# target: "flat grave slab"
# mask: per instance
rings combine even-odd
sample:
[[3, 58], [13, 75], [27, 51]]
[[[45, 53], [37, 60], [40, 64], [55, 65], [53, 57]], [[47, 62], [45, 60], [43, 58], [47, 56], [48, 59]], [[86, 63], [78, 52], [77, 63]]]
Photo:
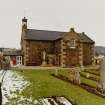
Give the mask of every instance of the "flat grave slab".
[[43, 104], [44, 105], [72, 105], [71, 102], [64, 97], [53, 97], [55, 98], [51, 97], [49, 98], [45, 98], [41, 99], [41, 100]]

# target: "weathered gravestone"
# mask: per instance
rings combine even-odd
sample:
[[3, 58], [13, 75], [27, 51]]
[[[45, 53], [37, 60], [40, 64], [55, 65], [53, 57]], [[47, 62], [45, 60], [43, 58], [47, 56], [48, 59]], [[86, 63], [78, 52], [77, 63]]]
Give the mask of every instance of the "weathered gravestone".
[[55, 69], [55, 74], [57, 77], [58, 74], [58, 70], [60, 69], [56, 68]]
[[89, 78], [90, 77], [90, 73], [87, 73], [86, 76], [86, 78]]
[[78, 67], [79, 68], [75, 68], [74, 72], [75, 70], [74, 75], [73, 82], [77, 84], [80, 84], [81, 83], [80, 78], [80, 68]]
[[101, 62], [100, 67], [100, 79], [98, 85], [98, 89], [102, 91], [103, 92], [105, 92], [105, 57], [104, 57]]

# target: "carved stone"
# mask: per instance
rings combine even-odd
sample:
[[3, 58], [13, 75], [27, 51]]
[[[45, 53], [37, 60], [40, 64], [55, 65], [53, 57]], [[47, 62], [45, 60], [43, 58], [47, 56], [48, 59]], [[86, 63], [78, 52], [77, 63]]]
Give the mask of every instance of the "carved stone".
[[103, 91], [105, 92], [105, 57], [104, 57], [101, 62], [100, 69], [100, 80], [98, 85], [98, 89], [99, 88]]
[[42, 59], [43, 57], [42, 65], [40, 66], [47, 66], [46, 57], [46, 51], [44, 49], [43, 53], [42, 57], [43, 55]]

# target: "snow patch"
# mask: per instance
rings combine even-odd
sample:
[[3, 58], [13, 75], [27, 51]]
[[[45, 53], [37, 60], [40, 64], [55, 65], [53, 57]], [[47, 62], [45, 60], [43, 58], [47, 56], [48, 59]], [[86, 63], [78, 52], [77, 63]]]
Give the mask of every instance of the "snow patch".
[[[18, 97], [17, 93], [20, 94], [24, 88], [25, 88], [31, 83], [25, 80], [24, 79], [24, 78], [17, 73], [13, 71], [9, 70], [8, 69], [3, 80], [2, 87], [1, 86], [2, 90], [2, 105], [4, 105], [10, 101], [12, 99], [17, 99]], [[0, 81], [2, 78], [3, 70], [1, 70], [0, 73]], [[21, 100], [19, 101], [23, 100], [23, 96], [20, 96], [18, 101]]]

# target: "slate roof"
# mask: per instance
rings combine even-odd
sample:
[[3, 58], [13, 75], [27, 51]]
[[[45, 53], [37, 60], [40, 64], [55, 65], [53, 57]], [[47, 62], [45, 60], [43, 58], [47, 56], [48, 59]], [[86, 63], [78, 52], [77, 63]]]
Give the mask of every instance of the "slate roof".
[[[46, 41], [44, 40], [49, 41], [53, 41], [64, 37], [64, 36], [67, 32], [52, 31], [44, 30], [29, 29], [28, 30], [27, 28], [27, 32], [24, 38], [24, 39], [31, 40], [39, 40]], [[93, 43], [95, 42], [84, 33], [80, 33], [78, 34], [81, 40], [81, 42], [89, 43]]]
[[22, 54], [21, 50], [16, 50], [14, 51], [4, 51], [3, 54], [5, 56], [21, 56]]
[[53, 31], [39, 30], [31, 29], [27, 29], [27, 33], [25, 37], [25, 39], [34, 40], [44, 40], [53, 41], [63, 37], [63, 36], [65, 32]]
[[88, 43], [94, 43], [94, 41], [90, 38], [83, 32], [84, 33], [80, 33], [79, 36], [81, 40], [81, 42]]

